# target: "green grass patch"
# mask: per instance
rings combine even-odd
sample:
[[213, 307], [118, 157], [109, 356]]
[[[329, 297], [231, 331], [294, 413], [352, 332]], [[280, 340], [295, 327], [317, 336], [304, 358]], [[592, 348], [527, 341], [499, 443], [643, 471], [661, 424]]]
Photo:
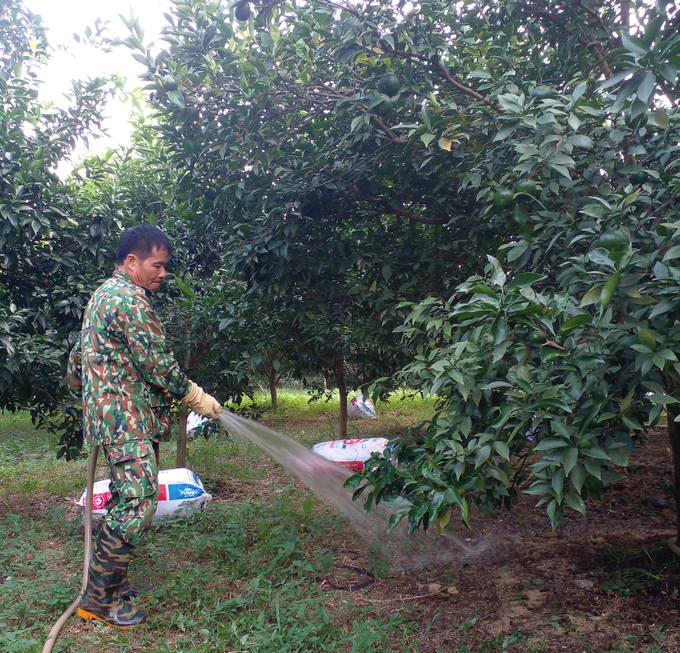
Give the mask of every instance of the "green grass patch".
[[[295, 651], [364, 653], [417, 650], [423, 634], [411, 616], [411, 607], [357, 605], [353, 595], [333, 592], [317, 582], [332, 566], [331, 548], [347, 537], [354, 538], [343, 518], [297, 484], [292, 477], [251, 443], [235, 440], [218, 431], [208, 439], [200, 438], [188, 444], [187, 465], [198, 474], [215, 497], [204, 512], [173, 522], [153, 526], [136, 556], [130, 575], [150, 600], [144, 605], [149, 615], [149, 624], [127, 633], [71, 619], [53, 650], [70, 653], [129, 652]], [[28, 414], [0, 414], [0, 650], [4, 652], [39, 652], [53, 623], [78, 593], [82, 571], [83, 535], [80, 513], [71, 500], [79, 496], [86, 481], [87, 453], [71, 462], [55, 459], [55, 444], [44, 431], [34, 429]], [[266, 394], [256, 397], [266, 422], [308, 444], [334, 437], [338, 398], [308, 404], [306, 393], [283, 390], [279, 409], [267, 411]], [[352, 436], [394, 435], [432, 413], [432, 402], [396, 399], [378, 406], [379, 419], [350, 423]], [[172, 442], [161, 446], [161, 468], [175, 467], [176, 448]], [[106, 477], [106, 469], [100, 464], [96, 478]]]
[[[320, 415], [337, 416], [340, 404], [338, 390], [332, 390], [323, 397], [313, 400], [307, 392], [283, 388], [277, 392], [277, 407], [273, 409], [269, 392], [259, 391], [254, 392], [254, 401], [246, 396], [241, 404], [241, 408], [258, 408], [264, 411], [268, 417], [279, 417], [283, 416], [295, 419], [310, 419]], [[376, 411], [379, 415], [397, 413], [404, 417], [412, 417], [417, 420], [429, 418], [433, 413], [435, 401], [431, 398], [424, 399], [419, 395], [405, 395], [400, 390], [391, 394], [386, 401], [377, 402]], [[362, 392], [357, 390], [348, 394], [348, 402]]]

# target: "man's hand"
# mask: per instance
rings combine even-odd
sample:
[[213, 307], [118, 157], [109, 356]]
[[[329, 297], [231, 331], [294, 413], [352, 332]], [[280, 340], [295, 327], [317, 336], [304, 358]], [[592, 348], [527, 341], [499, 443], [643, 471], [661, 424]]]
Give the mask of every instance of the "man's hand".
[[215, 398], [203, 391], [203, 389], [196, 384], [192, 382], [192, 386], [190, 391], [182, 400], [189, 408], [199, 415], [215, 419], [222, 411], [220, 404]]

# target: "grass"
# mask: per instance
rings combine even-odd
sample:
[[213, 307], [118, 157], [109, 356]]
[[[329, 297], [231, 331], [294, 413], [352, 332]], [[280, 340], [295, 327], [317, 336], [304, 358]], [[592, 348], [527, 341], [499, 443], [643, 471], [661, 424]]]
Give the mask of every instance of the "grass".
[[[287, 388], [280, 388], [277, 393], [277, 408], [272, 408], [269, 392], [257, 390], [254, 394], [254, 402], [245, 396], [242, 406], [249, 406], [256, 405], [264, 408], [269, 414], [308, 417], [320, 414], [333, 414], [338, 412], [340, 403], [338, 390], [333, 390], [320, 399], [310, 401], [310, 397], [307, 393]], [[404, 395], [400, 390], [389, 396], [387, 400], [378, 403], [378, 412], [382, 409], [389, 411], [398, 406], [401, 414], [408, 415], [431, 415], [435, 400]], [[358, 390], [348, 393], [348, 401], [362, 393]]]
[[[67, 652], [182, 651], [342, 651], [362, 653], [417, 650], [420, 639], [417, 624], [408, 618], [408, 611], [357, 606], [351, 594], [332, 596], [315, 580], [329, 569], [328, 551], [342, 533], [356, 539], [338, 514], [321, 503], [250, 443], [231, 440], [218, 433], [209, 439], [190, 443], [186, 461], [216, 497], [205, 512], [151, 529], [137, 556], [132, 571], [133, 580], [146, 591], [149, 625], [128, 633], [86, 624], [73, 617], [53, 650]], [[40, 651], [50, 626], [77, 594], [80, 582], [83, 547], [79, 511], [72, 505], [86, 482], [86, 456], [68, 463], [54, 458], [54, 443], [45, 431], [35, 430], [27, 414], [0, 414], [0, 649], [3, 653]], [[256, 396], [257, 404], [272, 423], [284, 422], [290, 435], [309, 443], [333, 437], [337, 398], [308, 404], [304, 393], [283, 390], [277, 410], [267, 405], [265, 396]], [[380, 404], [381, 419], [352, 424], [352, 435], [374, 435], [397, 430], [431, 414], [431, 402], [410, 400]], [[174, 467], [174, 445], [165, 442], [161, 448], [161, 468]], [[105, 477], [106, 471], [100, 463], [97, 478]]]

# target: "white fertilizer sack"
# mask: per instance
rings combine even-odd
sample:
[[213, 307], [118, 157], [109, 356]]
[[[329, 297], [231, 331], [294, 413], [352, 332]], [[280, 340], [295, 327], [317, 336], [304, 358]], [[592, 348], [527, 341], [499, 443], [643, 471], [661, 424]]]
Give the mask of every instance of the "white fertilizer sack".
[[[204, 508], [207, 501], [212, 499], [211, 495], [205, 491], [201, 480], [191, 470], [183, 468], [161, 470], [158, 475], [159, 491], [159, 498], [156, 512], [154, 516], [154, 521], [167, 519], [188, 514], [191, 511]], [[107, 512], [105, 505], [111, 495], [109, 488], [110, 480], [98, 480], [93, 486], [93, 515], [95, 519], [103, 517]], [[76, 504], [84, 508], [86, 504], [87, 491], [85, 489]]]
[[354, 420], [370, 418], [377, 418], [374, 406], [369, 399], [364, 400], [362, 395], [358, 395], [352, 399], [348, 407], [348, 415], [349, 419]]
[[312, 447], [312, 451], [326, 459], [348, 468], [358, 473], [362, 471], [364, 464], [374, 452], [382, 453], [384, 450], [389, 440], [385, 438], [367, 438], [363, 439], [352, 439], [329, 441], [316, 444]]

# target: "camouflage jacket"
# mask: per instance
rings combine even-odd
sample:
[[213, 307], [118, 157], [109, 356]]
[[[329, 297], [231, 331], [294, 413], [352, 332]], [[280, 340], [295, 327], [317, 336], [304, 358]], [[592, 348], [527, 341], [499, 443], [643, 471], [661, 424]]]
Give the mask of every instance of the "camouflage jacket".
[[127, 274], [116, 270], [113, 276], [101, 285], [92, 296], [86, 308], [80, 336], [69, 357], [67, 381], [70, 387], [82, 392], [84, 415], [84, 435], [88, 444], [111, 445], [149, 438], [158, 440], [170, 434], [170, 407], [173, 401], [186, 395], [190, 389], [190, 380], [180, 369], [165, 341], [165, 333], [151, 306], [144, 289], [135, 285]]

